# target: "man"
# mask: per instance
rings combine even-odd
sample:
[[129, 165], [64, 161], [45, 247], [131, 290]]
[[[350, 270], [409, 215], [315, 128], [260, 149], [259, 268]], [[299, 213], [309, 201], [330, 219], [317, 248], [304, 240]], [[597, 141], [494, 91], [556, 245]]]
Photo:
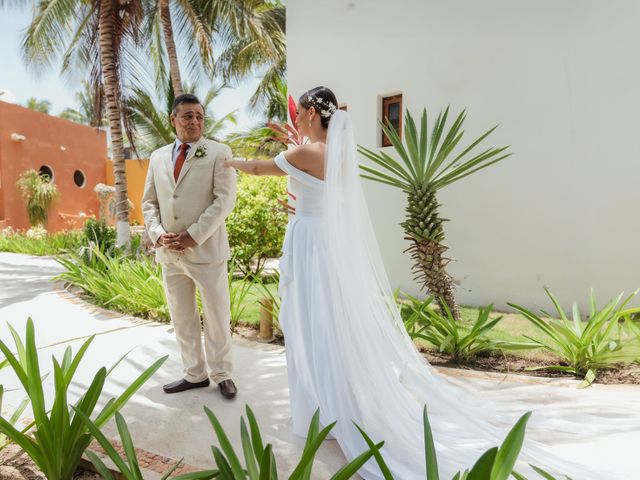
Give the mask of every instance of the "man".
[[[162, 265], [164, 286], [184, 368], [184, 378], [164, 386], [165, 393], [174, 393], [210, 385], [209, 377], [217, 384], [223, 396], [228, 399], [234, 398], [237, 392], [231, 373], [230, 303], [227, 276], [227, 260], [231, 257], [224, 221], [232, 210], [235, 202], [236, 182], [233, 170], [224, 167], [224, 162], [232, 157], [230, 147], [202, 137], [205, 115], [203, 106], [194, 95], [185, 94], [176, 97], [172, 107], [171, 122], [176, 131], [176, 141], [153, 152], [150, 159], [143, 197], [143, 214], [148, 235], [156, 247], [156, 260]], [[201, 323], [196, 302], [196, 288], [200, 291], [204, 316], [204, 353], [201, 336]]]

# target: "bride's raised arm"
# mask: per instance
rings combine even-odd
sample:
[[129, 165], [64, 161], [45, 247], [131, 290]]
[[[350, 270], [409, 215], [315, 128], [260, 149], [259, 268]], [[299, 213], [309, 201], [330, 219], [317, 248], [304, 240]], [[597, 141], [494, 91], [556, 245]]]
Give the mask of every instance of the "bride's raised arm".
[[[278, 165], [275, 159], [265, 160], [247, 160], [231, 159], [224, 162], [225, 166], [231, 168], [253, 175], [268, 176], [280, 176], [287, 175], [287, 172], [283, 171]], [[306, 172], [314, 158], [313, 153], [318, 148], [311, 145], [301, 145], [281, 153], [279, 155], [286, 155], [286, 161], [298, 169]]]

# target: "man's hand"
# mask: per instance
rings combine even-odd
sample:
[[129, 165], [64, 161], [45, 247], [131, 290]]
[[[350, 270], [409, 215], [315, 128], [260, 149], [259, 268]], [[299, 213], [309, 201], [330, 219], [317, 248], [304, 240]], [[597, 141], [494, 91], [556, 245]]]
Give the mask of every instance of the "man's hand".
[[178, 235], [179, 234], [173, 233], [166, 233], [164, 234], [163, 234], [158, 238], [157, 245], [158, 246], [168, 247], [168, 244], [172, 242]]
[[182, 252], [187, 249], [197, 245], [195, 241], [187, 231], [184, 231], [177, 234], [169, 234], [173, 236], [166, 240], [164, 244], [170, 251], [178, 252]]

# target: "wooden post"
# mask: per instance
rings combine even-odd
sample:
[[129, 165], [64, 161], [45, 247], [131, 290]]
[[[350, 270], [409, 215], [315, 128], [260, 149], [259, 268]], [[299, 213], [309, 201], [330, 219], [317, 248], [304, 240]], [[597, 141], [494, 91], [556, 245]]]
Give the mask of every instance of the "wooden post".
[[260, 317], [258, 342], [268, 343], [274, 340], [273, 329], [272, 306], [272, 300], [263, 297], [260, 301], [260, 312], [259, 319]]

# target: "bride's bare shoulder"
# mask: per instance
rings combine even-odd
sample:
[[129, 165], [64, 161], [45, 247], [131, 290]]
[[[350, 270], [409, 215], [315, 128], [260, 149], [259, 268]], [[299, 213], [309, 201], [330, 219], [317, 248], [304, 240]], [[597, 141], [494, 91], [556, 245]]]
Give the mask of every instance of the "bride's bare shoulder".
[[317, 143], [300, 145], [284, 152], [285, 157], [287, 161], [297, 168], [306, 171], [311, 167], [323, 162], [325, 150], [325, 144], [318, 142]]

